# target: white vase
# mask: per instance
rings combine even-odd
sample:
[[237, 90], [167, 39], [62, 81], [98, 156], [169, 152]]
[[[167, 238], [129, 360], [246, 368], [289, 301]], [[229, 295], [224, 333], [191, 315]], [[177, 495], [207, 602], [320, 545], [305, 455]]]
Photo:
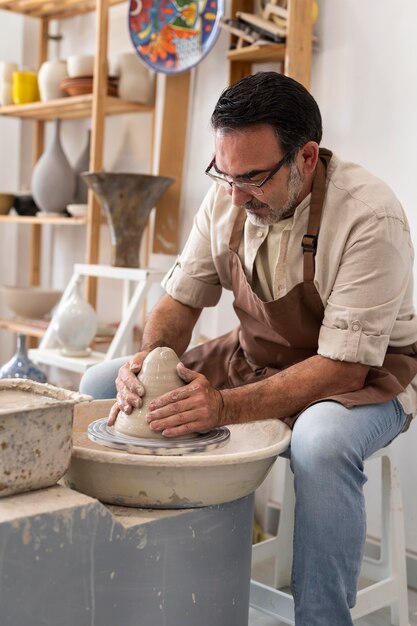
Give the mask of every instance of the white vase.
[[60, 120], [56, 120], [55, 125], [55, 131], [53, 139], [36, 164], [32, 172], [31, 187], [33, 197], [38, 207], [43, 211], [50, 213], [60, 213], [64, 212], [67, 204], [71, 203], [74, 196], [76, 181], [75, 174], [63, 150], [60, 140]]
[[65, 61], [57, 60], [53, 61], [47, 61], [42, 64], [39, 70], [38, 77], [38, 82], [41, 100], [43, 101], [47, 101], [64, 97], [67, 94], [61, 89], [60, 84], [63, 79], [67, 77], [67, 67]]
[[77, 357], [89, 356], [90, 352], [89, 345], [95, 336], [97, 328], [97, 316], [96, 312], [90, 304], [84, 300], [80, 292], [81, 288], [81, 279], [79, 279], [76, 284], [72, 293], [67, 300], [62, 303], [57, 312], [54, 322], [54, 330], [61, 345], [61, 353], [66, 356]]
[[146, 104], [152, 103], [154, 92], [154, 76], [153, 72], [143, 65], [139, 60], [134, 53], [123, 53], [118, 56], [118, 71], [119, 75], [118, 94], [121, 99]]

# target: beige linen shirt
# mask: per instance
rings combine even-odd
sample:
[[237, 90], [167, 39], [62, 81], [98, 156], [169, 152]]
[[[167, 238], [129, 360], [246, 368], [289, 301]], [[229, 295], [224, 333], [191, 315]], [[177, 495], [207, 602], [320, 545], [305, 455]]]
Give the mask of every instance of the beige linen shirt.
[[[413, 305], [413, 251], [408, 222], [399, 201], [387, 185], [358, 165], [341, 161], [333, 154], [327, 170], [326, 193], [316, 255], [314, 284], [322, 300], [325, 310], [318, 342], [318, 354], [331, 359], [381, 366], [388, 346], [405, 346], [417, 341], [417, 320]], [[231, 232], [236, 216], [242, 209], [233, 205], [229, 194], [221, 187], [214, 184], [207, 194], [195, 218], [193, 227], [184, 250], [161, 284], [171, 296], [185, 304], [199, 308], [217, 305], [222, 288], [231, 289], [228, 249]], [[293, 216], [273, 226], [257, 227], [247, 220], [239, 250], [239, 254], [248, 279], [257, 295], [266, 301], [279, 299], [303, 280], [303, 264], [302, 237], [307, 231], [310, 195], [297, 206]], [[417, 413], [417, 379], [398, 397], [406, 413]]]

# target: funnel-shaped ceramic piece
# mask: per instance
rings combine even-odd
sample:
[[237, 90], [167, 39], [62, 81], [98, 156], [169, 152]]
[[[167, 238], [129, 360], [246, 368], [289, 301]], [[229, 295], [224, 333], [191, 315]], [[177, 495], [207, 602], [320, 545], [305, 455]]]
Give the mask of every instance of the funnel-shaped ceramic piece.
[[134, 409], [130, 415], [120, 412], [117, 418], [114, 428], [116, 432], [135, 437], [144, 438], [167, 439], [159, 432], [152, 431], [146, 420], [149, 405], [152, 400], [172, 390], [185, 385], [184, 381], [178, 376], [176, 369], [179, 359], [174, 351], [167, 347], [158, 347], [149, 353], [143, 362], [141, 371], [138, 376], [145, 389], [145, 393], [142, 406], [138, 409]]
[[113, 250], [112, 265], [122, 267], [138, 267], [140, 242], [151, 210], [155, 205], [169, 186], [176, 181], [172, 178], [151, 175], [127, 173], [85, 172], [80, 175], [89, 188], [93, 190], [100, 202], [106, 216], [110, 230]]

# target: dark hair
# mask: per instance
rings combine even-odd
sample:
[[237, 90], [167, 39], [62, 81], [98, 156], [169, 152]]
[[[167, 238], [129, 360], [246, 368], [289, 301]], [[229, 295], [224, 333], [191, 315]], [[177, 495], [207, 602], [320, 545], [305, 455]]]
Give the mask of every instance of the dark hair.
[[309, 92], [298, 82], [281, 74], [271, 72], [261, 72], [245, 77], [224, 90], [220, 96], [211, 117], [211, 124], [214, 130], [234, 130], [257, 124], [269, 124], [274, 128], [283, 152], [287, 153], [303, 145], [309, 141], [320, 143], [322, 136], [322, 123], [320, 111], [316, 102]]

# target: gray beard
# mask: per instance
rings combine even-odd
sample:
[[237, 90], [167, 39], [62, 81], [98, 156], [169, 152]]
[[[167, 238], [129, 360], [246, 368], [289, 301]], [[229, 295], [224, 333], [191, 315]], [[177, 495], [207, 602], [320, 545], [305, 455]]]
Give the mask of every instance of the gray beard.
[[268, 215], [264, 217], [251, 213], [247, 212], [248, 220], [256, 226], [268, 226], [279, 222], [289, 217], [293, 214], [298, 203], [298, 198], [304, 183], [304, 179], [301, 174], [296, 164], [292, 163], [290, 167], [290, 172], [288, 182], [288, 199], [284, 206], [280, 209], [275, 209], [266, 204], [254, 199], [240, 208], [246, 209], [268, 208]]

